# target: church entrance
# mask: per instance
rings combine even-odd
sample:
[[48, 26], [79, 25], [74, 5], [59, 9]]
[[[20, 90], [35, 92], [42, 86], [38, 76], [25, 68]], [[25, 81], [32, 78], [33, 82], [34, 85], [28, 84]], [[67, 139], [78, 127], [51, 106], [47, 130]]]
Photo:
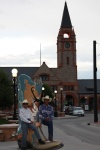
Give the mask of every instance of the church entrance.
[[69, 114], [70, 110], [71, 110], [72, 106], [74, 106], [74, 100], [73, 96], [69, 95], [66, 95], [64, 103], [64, 108], [65, 114]]
[[74, 100], [73, 96], [69, 95], [66, 95], [65, 102], [63, 103], [67, 106], [74, 106]]

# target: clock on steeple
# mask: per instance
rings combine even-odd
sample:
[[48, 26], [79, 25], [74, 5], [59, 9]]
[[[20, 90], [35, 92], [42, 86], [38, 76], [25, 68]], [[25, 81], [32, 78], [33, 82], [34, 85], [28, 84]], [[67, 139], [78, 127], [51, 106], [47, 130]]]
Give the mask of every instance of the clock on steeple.
[[70, 42], [65, 42], [65, 48], [70, 48], [71, 45]]

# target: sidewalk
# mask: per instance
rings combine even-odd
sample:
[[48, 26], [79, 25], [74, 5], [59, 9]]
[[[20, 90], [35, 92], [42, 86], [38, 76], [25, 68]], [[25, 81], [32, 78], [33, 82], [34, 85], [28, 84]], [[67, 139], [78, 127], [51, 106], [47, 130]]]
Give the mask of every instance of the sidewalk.
[[[79, 139], [76, 138], [65, 133], [65, 132], [54, 126], [54, 139], [57, 140], [62, 141], [64, 145], [65, 146], [60, 149], [61, 150], [100, 150], [100, 145], [94, 145], [87, 143], [84, 142]], [[0, 150], [11, 150], [11, 149], [15, 150], [19, 150], [17, 143], [17, 141], [9, 141], [7, 142], [0, 142]], [[73, 116], [67, 115], [64, 117], [56, 117], [53, 119], [73, 119], [79, 116]], [[45, 126], [44, 125], [42, 129], [44, 133], [47, 137], [46, 133], [47, 135], [47, 127]], [[90, 123], [90, 125], [99, 125], [100, 127], [100, 122], [98, 123]]]

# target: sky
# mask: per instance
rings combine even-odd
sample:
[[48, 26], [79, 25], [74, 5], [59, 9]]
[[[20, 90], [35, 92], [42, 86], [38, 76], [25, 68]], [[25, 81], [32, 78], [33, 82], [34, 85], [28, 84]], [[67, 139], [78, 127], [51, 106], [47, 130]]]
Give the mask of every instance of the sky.
[[[65, 0], [0, 0], [0, 66], [2, 67], [7, 66], [5, 67], [12, 66], [20, 66], [39, 67], [44, 61], [50, 67], [54, 68], [57, 67], [57, 36], [60, 28], [65, 1]], [[66, 0], [70, 16], [72, 24], [74, 28], [76, 36], [77, 62], [77, 71], [78, 79], [93, 79], [93, 42], [95, 39], [96, 43], [97, 67], [97, 78], [100, 79], [100, 0]], [[40, 61], [40, 48], [41, 50], [41, 64]]]

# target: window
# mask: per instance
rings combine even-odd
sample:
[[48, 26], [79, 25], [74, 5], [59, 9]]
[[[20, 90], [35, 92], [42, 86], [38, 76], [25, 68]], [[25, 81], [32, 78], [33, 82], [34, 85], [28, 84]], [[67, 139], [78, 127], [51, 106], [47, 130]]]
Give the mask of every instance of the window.
[[72, 85], [68, 85], [67, 88], [68, 91], [73, 91], [74, 90], [74, 86]]
[[72, 85], [64, 85], [63, 87], [63, 91], [73, 91], [74, 90], [74, 86]]
[[68, 62], [66, 62], [68, 66], [69, 62], [69, 58], [68, 56], [66, 61]]
[[94, 88], [92, 87], [86, 87], [86, 90], [89, 91], [94, 91]]
[[49, 80], [49, 76], [47, 75], [40, 75], [41, 79], [44, 81], [48, 81]]
[[74, 85], [70, 86], [70, 90], [73, 91], [74, 90], [74, 86], [72, 86]]
[[57, 86], [56, 85], [52, 85], [51, 87], [51, 91], [54, 92], [56, 89], [57, 91]]
[[69, 92], [70, 90], [70, 86], [68, 84], [67, 89]]
[[63, 36], [65, 37], [63, 38], [69, 38], [70, 37], [69, 34], [65, 33]]
[[66, 85], [63, 86], [63, 91], [66, 91], [67, 89]]

